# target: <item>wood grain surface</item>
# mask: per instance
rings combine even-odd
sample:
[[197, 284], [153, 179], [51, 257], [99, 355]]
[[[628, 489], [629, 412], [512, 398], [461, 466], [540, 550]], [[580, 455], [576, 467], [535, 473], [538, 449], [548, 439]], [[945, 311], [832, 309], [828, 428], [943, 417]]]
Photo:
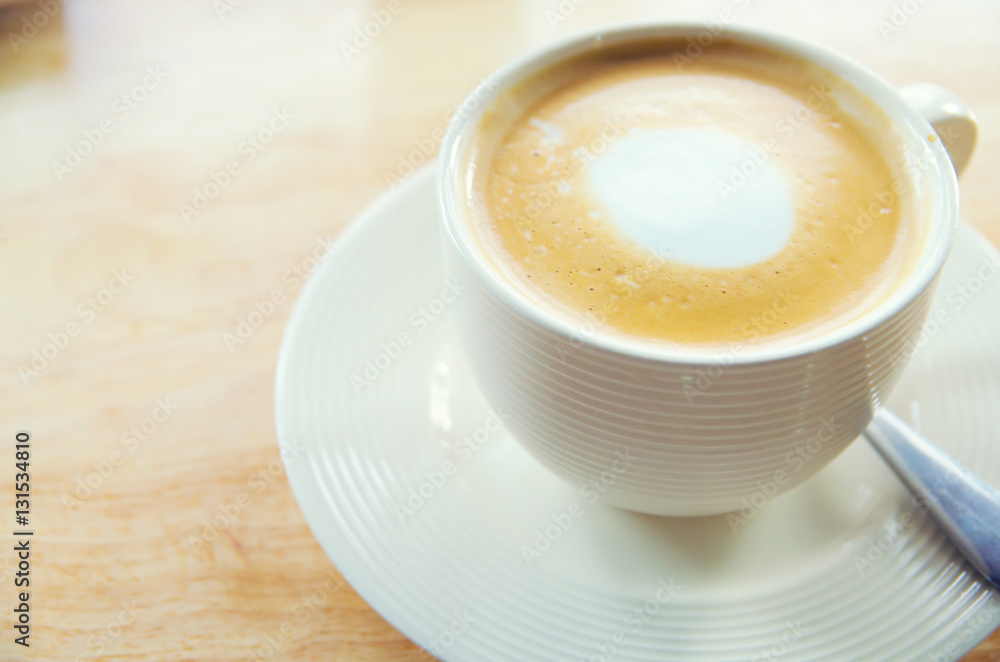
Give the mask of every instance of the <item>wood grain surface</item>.
[[[278, 458], [273, 416], [274, 371], [282, 330], [312, 259], [388, 182], [435, 151], [445, 115], [490, 71], [528, 49], [602, 22], [655, 16], [711, 21], [730, 8], [737, 23], [767, 26], [818, 40], [860, 60], [897, 85], [924, 80], [951, 87], [977, 111], [981, 127], [979, 147], [962, 181], [963, 216], [996, 244], [1000, 240], [1000, 4], [986, 0], [853, 0], [807, 3], [786, 0], [648, 1], [626, 0], [447, 0], [337, 1], [197, 0], [41, 0], [0, 7], [0, 381], [0, 529], [5, 537], [0, 558], [0, 660], [418, 660], [427, 656], [375, 613], [342, 579], [316, 543], [294, 500]], [[13, 440], [22, 428], [32, 434], [31, 648], [13, 644]], [[283, 295], [245, 340], [228, 337], [275, 288]], [[965, 658], [971, 662], [1000, 661], [1000, 636], [996, 632]], [[192, 543], [218, 514], [232, 521], [200, 546]], [[390, 17], [367, 41], [354, 39], [374, 13]]]

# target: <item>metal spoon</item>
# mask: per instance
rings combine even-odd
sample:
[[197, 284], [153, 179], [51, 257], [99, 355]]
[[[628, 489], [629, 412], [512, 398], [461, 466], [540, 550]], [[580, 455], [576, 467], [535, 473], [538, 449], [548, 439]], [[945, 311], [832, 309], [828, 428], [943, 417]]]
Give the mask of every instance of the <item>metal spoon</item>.
[[884, 407], [875, 417], [864, 434], [911, 492], [926, 503], [929, 511], [951, 540], [973, 566], [994, 586], [1000, 588], [1000, 492], [982, 480], [937, 448]]

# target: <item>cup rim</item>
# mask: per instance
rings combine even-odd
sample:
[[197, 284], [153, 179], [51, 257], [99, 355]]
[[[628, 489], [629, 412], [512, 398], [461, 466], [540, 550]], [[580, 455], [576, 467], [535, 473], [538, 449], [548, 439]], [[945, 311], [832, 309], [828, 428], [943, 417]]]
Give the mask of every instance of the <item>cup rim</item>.
[[[727, 364], [750, 365], [798, 357], [834, 347], [863, 336], [894, 318], [934, 282], [944, 265], [951, 248], [958, 222], [958, 179], [949, 156], [929, 122], [906, 102], [896, 88], [875, 72], [838, 51], [818, 43], [774, 30], [756, 27], [725, 25], [712, 39], [729, 38], [752, 45], [764, 46], [808, 61], [847, 81], [888, 116], [893, 126], [911, 147], [918, 145], [933, 156], [926, 175], [931, 207], [925, 243], [911, 272], [901, 285], [875, 308], [843, 325], [814, 336], [756, 347], [742, 342], [712, 348], [659, 346], [653, 341], [626, 338], [597, 329], [582, 335], [580, 325], [546, 309], [510, 283], [489, 262], [478, 247], [459, 201], [464, 177], [465, 137], [475, 129], [485, 109], [503, 92], [529, 76], [567, 58], [607, 44], [617, 44], [640, 39], [694, 35], [704, 32], [714, 33], [711, 24], [685, 21], [645, 21], [609, 24], [594, 28], [533, 50], [507, 63], [482, 81], [459, 107], [476, 109], [470, 114], [455, 114], [442, 140], [437, 173], [438, 204], [445, 234], [474, 276], [495, 296], [523, 316], [549, 331], [588, 346], [639, 359], [682, 364], [706, 364], [716, 357], [725, 356]], [[740, 346], [739, 352], [729, 349], [735, 344]]]

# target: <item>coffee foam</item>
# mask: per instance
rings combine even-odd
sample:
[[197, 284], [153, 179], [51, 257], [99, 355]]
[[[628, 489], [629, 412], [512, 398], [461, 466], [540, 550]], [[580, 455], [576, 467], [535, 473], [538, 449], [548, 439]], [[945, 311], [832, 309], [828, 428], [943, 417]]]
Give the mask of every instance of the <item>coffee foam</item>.
[[[656, 343], [714, 346], [745, 341], [790, 340], [841, 324], [871, 309], [894, 290], [913, 261], [913, 246], [922, 234], [919, 213], [898, 162], [888, 163], [880, 153], [892, 155], [890, 124], [881, 111], [842, 81], [802, 61], [761, 49], [721, 41], [682, 69], [673, 64], [671, 44], [660, 42], [625, 52], [587, 56], [543, 73], [508, 92], [486, 112], [469, 151], [468, 209], [473, 231], [496, 269], [528, 297], [576, 322], [592, 321], [605, 331]], [[840, 107], [845, 98], [853, 111], [864, 110], [865, 125]]]
[[[751, 145], [731, 135], [702, 129], [679, 128], [648, 131], [635, 130], [609, 147], [607, 152], [593, 162], [589, 170], [589, 188], [606, 209], [616, 226], [633, 240], [655, 255], [690, 265], [715, 268], [748, 266], [771, 257], [784, 248], [791, 235], [794, 219], [791, 199], [782, 175], [771, 163], [753, 161], [748, 155]], [[742, 186], [724, 195], [715, 184], [726, 181], [732, 168], [745, 161], [753, 164], [753, 176]]]

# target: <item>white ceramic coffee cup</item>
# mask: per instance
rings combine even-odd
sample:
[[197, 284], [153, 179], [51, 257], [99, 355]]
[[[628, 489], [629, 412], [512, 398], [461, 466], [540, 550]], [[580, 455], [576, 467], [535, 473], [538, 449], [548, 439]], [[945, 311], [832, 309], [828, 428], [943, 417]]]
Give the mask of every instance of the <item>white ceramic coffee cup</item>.
[[[602, 28], [525, 56], [496, 72], [472, 94], [474, 112], [459, 114], [450, 125], [442, 144], [438, 184], [446, 270], [468, 288], [454, 303], [457, 331], [481, 389], [492, 407], [509, 413], [508, 428], [533, 455], [563, 478], [578, 486], [598, 480], [605, 502], [645, 513], [682, 516], [717, 514], [756, 506], [809, 478], [852, 443], [866, 427], [904, 369], [928, 311], [938, 276], [948, 255], [958, 217], [958, 171], [968, 162], [976, 137], [975, 119], [963, 103], [944, 89], [924, 84], [900, 91], [863, 66], [827, 48], [786, 35], [750, 28], [727, 28], [722, 35], [702, 24], [646, 24]], [[761, 45], [813, 62], [852, 84], [886, 113], [905, 148], [921, 166], [909, 170], [916, 186], [924, 187], [931, 208], [925, 246], [905, 283], [874, 310], [830, 332], [798, 342], [711, 353], [650, 346], [575, 324], [536, 303], [497, 273], [473, 236], [463, 205], [466, 153], [485, 107], [524, 78], [575, 55], [632, 40], [679, 36], [706, 47], [717, 37]]]

